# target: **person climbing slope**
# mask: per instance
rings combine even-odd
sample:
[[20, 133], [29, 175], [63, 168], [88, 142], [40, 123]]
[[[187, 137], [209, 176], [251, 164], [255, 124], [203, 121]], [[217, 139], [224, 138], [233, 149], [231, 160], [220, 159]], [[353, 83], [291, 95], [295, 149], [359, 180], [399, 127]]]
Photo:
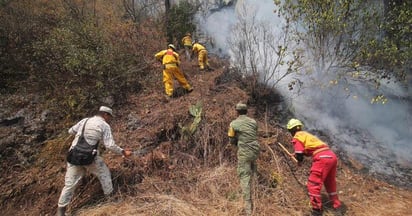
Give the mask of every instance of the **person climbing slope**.
[[179, 56], [174, 45], [173, 44], [169, 44], [167, 49], [159, 52], [155, 54], [155, 58], [159, 61], [161, 61], [163, 66], [163, 81], [166, 95], [169, 97], [173, 97], [173, 93], [174, 89], [173, 84], [173, 78], [175, 78], [184, 89], [188, 92], [192, 92], [193, 90], [192, 86], [188, 82], [181, 70], [179, 66], [180, 66], [180, 61]]
[[184, 37], [182, 39], [182, 43], [185, 49], [185, 54], [188, 61], [191, 61], [191, 55], [190, 53], [192, 49], [192, 40], [191, 35], [190, 33], [186, 33]]
[[69, 134], [75, 135], [67, 157], [67, 168], [65, 176], [65, 183], [58, 201], [57, 216], [64, 216], [67, 208], [74, 194], [75, 190], [83, 176], [88, 172], [89, 172], [96, 176], [100, 182], [105, 196], [110, 196], [113, 191], [113, 186], [110, 171], [97, 149], [100, 140], [102, 140], [105, 147], [110, 150], [123, 156], [128, 157], [132, 155], [132, 151], [128, 149], [124, 149], [115, 144], [113, 137], [111, 128], [109, 124], [113, 116], [113, 112], [112, 109], [106, 106], [101, 106], [98, 112], [95, 116], [88, 118], [84, 118], [69, 129]]
[[193, 41], [192, 46], [192, 55], [197, 54], [198, 56], [198, 61], [199, 69], [202, 71], [206, 70], [205, 69], [209, 70], [213, 70], [212, 69], [209, 64], [208, 59], [208, 52], [206, 48], [202, 45], [199, 43], [195, 41]]
[[247, 116], [247, 105], [242, 103], [238, 103], [235, 107], [238, 117], [230, 123], [228, 134], [230, 144], [237, 146], [237, 154], [238, 164], [237, 171], [240, 181], [240, 185], [242, 190], [244, 202], [244, 207], [246, 215], [252, 215], [253, 209], [253, 205], [251, 193], [251, 189], [252, 179], [257, 170], [256, 161], [259, 155], [260, 151], [260, 146], [257, 140], [257, 122], [253, 119]]

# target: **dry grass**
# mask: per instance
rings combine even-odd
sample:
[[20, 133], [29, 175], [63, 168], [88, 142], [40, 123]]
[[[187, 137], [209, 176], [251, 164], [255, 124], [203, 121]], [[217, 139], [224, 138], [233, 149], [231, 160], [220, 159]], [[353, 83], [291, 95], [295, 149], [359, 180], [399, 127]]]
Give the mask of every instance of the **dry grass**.
[[[95, 177], [87, 176], [76, 192], [75, 196], [68, 210], [74, 215], [124, 216], [139, 215], [154, 216], [158, 215], [185, 216], [225, 216], [242, 215], [243, 205], [236, 169], [236, 149], [226, 149], [227, 139], [226, 131], [230, 121], [236, 117], [233, 107], [239, 101], [248, 101], [248, 95], [236, 86], [236, 82], [219, 83], [229, 79], [223, 70], [218, 70], [208, 74], [199, 74], [195, 71], [188, 71], [195, 88], [193, 92], [167, 102], [163, 100], [163, 88], [150, 89], [140, 95], [131, 96], [128, 103], [121, 110], [112, 124], [113, 132], [118, 145], [136, 150], [153, 145], [157, 147], [143, 156], [133, 157], [127, 159], [109, 152], [104, 153], [105, 160], [111, 170], [115, 191], [111, 199], [104, 199], [99, 183]], [[311, 211], [305, 185], [310, 165], [310, 158], [299, 168], [289, 159], [275, 143], [280, 142], [286, 144], [290, 138], [288, 134], [278, 127], [270, 124], [267, 117], [256, 115], [257, 111], [251, 108], [250, 115], [255, 116], [259, 124], [259, 140], [262, 150], [258, 160], [258, 171], [253, 184], [254, 215], [265, 216], [302, 216]], [[65, 135], [45, 143], [36, 164], [29, 169], [6, 167], [9, 175], [1, 179], [3, 214], [11, 215], [54, 215], [58, 197], [63, 186], [65, 166], [64, 159], [64, 150], [70, 143], [64, 141]], [[346, 215], [366, 216], [379, 215], [412, 215], [409, 208], [412, 204], [412, 193], [386, 184], [347, 167], [344, 162], [340, 160], [338, 172], [338, 188], [341, 199], [348, 208]], [[197, 131], [193, 135], [183, 139], [180, 133], [181, 126], [191, 125], [194, 118], [188, 114], [188, 107], [200, 101], [203, 105], [202, 120]], [[324, 190], [326, 209], [324, 216], [333, 216]], [[28, 209], [29, 213], [21, 213]], [[285, 146], [291, 150], [291, 146]]]

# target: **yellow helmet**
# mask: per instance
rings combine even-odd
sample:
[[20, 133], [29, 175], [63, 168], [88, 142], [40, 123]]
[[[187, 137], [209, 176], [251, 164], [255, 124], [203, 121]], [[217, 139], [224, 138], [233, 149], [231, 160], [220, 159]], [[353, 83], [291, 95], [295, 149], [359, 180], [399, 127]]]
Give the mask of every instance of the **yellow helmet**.
[[287, 124], [287, 129], [289, 130], [297, 126], [299, 126], [303, 127], [303, 125], [301, 121], [297, 119], [292, 119], [294, 118], [290, 119], [288, 123]]

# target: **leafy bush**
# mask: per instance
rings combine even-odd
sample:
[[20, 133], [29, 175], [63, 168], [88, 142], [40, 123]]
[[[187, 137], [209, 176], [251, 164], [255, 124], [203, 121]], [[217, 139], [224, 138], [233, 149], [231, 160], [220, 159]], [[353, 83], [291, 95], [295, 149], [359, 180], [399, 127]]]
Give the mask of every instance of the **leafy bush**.
[[392, 1], [386, 0], [391, 5], [387, 5], [385, 9], [384, 19], [380, 25], [383, 36], [370, 41], [362, 51], [360, 57], [361, 61], [381, 71], [382, 71], [381, 78], [385, 78], [389, 79], [393, 76], [396, 80], [405, 81], [408, 71], [410, 72], [410, 67], [412, 56], [412, 27], [411, 29], [412, 21], [411, 17], [412, 15], [412, 1]]
[[168, 31], [173, 35], [176, 41], [174, 43], [181, 46], [180, 39], [184, 37], [185, 33], [189, 32], [190, 33], [194, 32], [196, 29], [196, 27], [193, 20], [194, 16], [197, 11], [197, 7], [193, 4], [186, 0], [180, 2], [176, 5], [171, 8], [169, 14], [165, 15], [169, 17], [169, 24], [167, 27]]
[[410, 1], [395, 1], [402, 4], [396, 4], [391, 0], [384, 0], [393, 4], [392, 9], [389, 13], [385, 13], [384, 5], [377, 1], [357, 1], [349, 0], [333, 1], [287, 0], [283, 2], [275, 1], [280, 8], [279, 12], [296, 26], [296, 34], [298, 38], [305, 46], [318, 65], [316, 72], [326, 74], [330, 72], [336, 73], [336, 69], [338, 69], [337, 79], [345, 80], [353, 77], [354, 72], [367, 71], [362, 77], [356, 76], [366, 82], [372, 81], [372, 85], [387, 80], [393, 77], [399, 80], [405, 80], [405, 69], [412, 56], [410, 38], [411, 33], [410, 22], [411, 5]]
[[160, 36], [148, 28], [150, 20], [139, 19], [140, 24], [124, 17], [125, 12], [122, 3], [113, 2], [65, 1], [55, 1], [47, 4], [40, 0], [30, 1], [13, 2], [1, 8], [0, 17], [4, 19], [0, 20], [0, 59], [5, 60], [6, 64], [1, 64], [1, 75], [7, 75], [7, 79], [2, 80], [2, 88], [9, 89], [13, 86], [20, 90], [35, 91], [42, 96], [45, 108], [55, 111], [57, 117], [70, 119], [82, 116], [89, 110], [95, 110], [97, 106], [104, 104], [112, 106], [124, 102], [129, 92], [139, 91], [142, 87], [141, 82], [150, 72], [151, 66], [150, 61], [146, 61], [147, 52], [152, 52], [152, 40], [156, 41]]

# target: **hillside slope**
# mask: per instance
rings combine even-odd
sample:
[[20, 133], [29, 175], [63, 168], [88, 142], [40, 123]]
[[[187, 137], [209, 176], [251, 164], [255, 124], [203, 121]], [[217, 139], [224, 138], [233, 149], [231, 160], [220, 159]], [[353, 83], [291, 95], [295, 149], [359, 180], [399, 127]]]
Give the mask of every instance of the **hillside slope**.
[[[258, 173], [254, 186], [255, 215], [305, 215], [310, 211], [309, 201], [304, 186], [311, 160], [307, 159], [304, 166], [298, 168], [282, 152], [276, 145], [277, 141], [287, 144], [290, 138], [289, 134], [280, 127], [276, 126], [276, 110], [255, 106], [264, 103], [250, 98], [242, 88], [242, 79], [234, 73], [230, 71], [225, 63], [213, 58], [212, 63], [216, 69], [211, 72], [198, 72], [193, 62], [184, 62], [182, 66], [195, 90], [189, 94], [184, 94], [178, 89], [178, 97], [168, 100], [164, 97], [161, 73], [138, 95], [130, 95], [128, 103], [115, 108], [116, 116], [112, 125], [115, 139], [120, 146], [136, 149], [150, 149], [145, 155], [128, 158], [122, 158], [109, 152], [104, 152], [104, 157], [111, 170], [116, 192], [110, 199], [104, 199], [97, 179], [91, 176], [87, 176], [78, 190], [67, 212], [73, 215], [171, 215], [175, 216], [198, 215], [225, 215], [229, 216], [242, 214], [242, 203], [240, 189], [236, 173], [236, 149], [225, 149], [227, 141], [226, 132], [229, 122], [236, 117], [234, 106], [238, 101], [249, 102], [250, 106], [249, 114], [258, 120], [259, 127], [259, 140], [261, 144], [262, 152], [258, 160]], [[64, 156], [71, 140], [64, 132], [60, 137], [46, 142], [41, 147], [39, 153], [32, 151], [35, 157], [30, 161], [31, 165], [20, 166], [17, 159], [2, 165], [0, 192], [2, 215], [54, 215], [60, 191], [64, 184], [65, 160]], [[373, 215], [412, 215], [412, 192], [387, 184], [359, 171], [356, 161], [341, 161], [338, 168], [338, 188], [340, 197], [346, 208], [346, 215], [368, 216]], [[197, 104], [202, 107], [201, 120], [193, 134], [189, 129], [195, 117], [189, 114], [189, 107]], [[2, 141], [18, 131], [3, 125], [0, 129]], [[332, 215], [327, 202], [325, 215]], [[270, 105], [275, 107], [279, 104], [272, 104], [272, 99]]]

